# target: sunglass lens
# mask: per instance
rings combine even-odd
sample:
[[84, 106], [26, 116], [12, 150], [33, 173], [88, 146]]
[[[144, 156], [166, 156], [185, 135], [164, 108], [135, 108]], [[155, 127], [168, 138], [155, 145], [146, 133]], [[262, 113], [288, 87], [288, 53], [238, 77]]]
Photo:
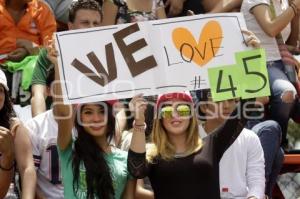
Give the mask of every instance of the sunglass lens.
[[164, 118], [172, 118], [173, 108], [172, 106], [165, 106], [167, 107], [163, 107], [161, 110], [161, 116]]
[[189, 106], [187, 105], [179, 105], [176, 110], [177, 110], [178, 115], [182, 117], [186, 116], [190, 116], [191, 110]]

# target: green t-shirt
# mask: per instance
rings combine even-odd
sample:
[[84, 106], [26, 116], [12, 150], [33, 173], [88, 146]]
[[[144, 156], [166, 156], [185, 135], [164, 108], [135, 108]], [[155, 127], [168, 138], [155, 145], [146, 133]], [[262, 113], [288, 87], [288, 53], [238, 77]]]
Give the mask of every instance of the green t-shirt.
[[[48, 75], [51, 69], [55, 67], [47, 57], [47, 50], [44, 48], [42, 48], [39, 53], [35, 67], [33, 73], [32, 78], [31, 85], [35, 85], [37, 84], [46, 86], [47, 80]], [[46, 100], [46, 108], [48, 111], [51, 107], [52, 103], [52, 99], [51, 97], [47, 97]]]
[[[80, 166], [80, 177], [78, 189], [77, 194], [77, 198], [73, 189], [73, 181], [72, 158], [72, 149], [73, 143], [69, 143], [71, 144], [63, 151], [58, 148], [58, 150], [61, 166], [63, 185], [64, 183], [64, 198], [71, 199], [86, 199], [87, 193], [87, 186], [85, 178], [86, 178], [85, 169], [83, 162]], [[121, 198], [127, 182], [131, 178], [127, 169], [127, 152], [121, 150], [116, 148], [113, 148], [111, 153], [105, 155], [105, 158], [111, 171], [113, 180], [113, 186], [115, 191], [115, 195], [114, 199], [119, 199]]]
[[31, 85], [37, 84], [46, 85], [46, 83], [47, 77], [49, 72], [54, 66], [47, 57], [47, 50], [44, 48], [40, 50], [37, 60], [36, 65], [33, 72], [32, 81]]

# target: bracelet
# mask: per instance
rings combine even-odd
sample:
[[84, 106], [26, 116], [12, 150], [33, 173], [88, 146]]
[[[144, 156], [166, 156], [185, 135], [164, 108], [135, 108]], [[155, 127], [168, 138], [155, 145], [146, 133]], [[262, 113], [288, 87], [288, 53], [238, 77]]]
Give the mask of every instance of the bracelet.
[[15, 167], [16, 163], [14, 160], [13, 163], [11, 167], [7, 168], [2, 167], [0, 163], [0, 169], [4, 171], [10, 171]]
[[136, 124], [134, 120], [133, 123], [133, 129], [140, 132], [143, 131], [145, 131], [147, 127], [146, 123], [144, 121], [144, 124]]

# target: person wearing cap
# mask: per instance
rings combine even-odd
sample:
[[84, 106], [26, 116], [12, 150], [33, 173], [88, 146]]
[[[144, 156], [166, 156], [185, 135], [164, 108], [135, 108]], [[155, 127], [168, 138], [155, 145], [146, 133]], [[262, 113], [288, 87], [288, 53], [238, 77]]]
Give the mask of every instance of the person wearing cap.
[[158, 99], [156, 105], [157, 113], [153, 123], [152, 140], [153, 143], [146, 152], [145, 143], [145, 118], [144, 114], [147, 103], [141, 95], [135, 96], [131, 102], [131, 107], [135, 114], [135, 118], [133, 126], [133, 135], [129, 152], [128, 153], [128, 167], [130, 172], [134, 177], [139, 178], [149, 177], [154, 193], [154, 197], [158, 199], [173, 198], [187, 198], [191, 199], [208, 198], [219, 198], [219, 162], [223, 154], [239, 134], [241, 129], [239, 124], [243, 124], [243, 120], [236, 118], [231, 118], [227, 120], [225, 124], [203, 140], [199, 136], [197, 118], [194, 111], [192, 97], [188, 94], [179, 92], [161, 95]]
[[15, 163], [15, 159], [20, 175], [21, 179], [22, 193], [22, 198], [33, 199], [35, 194], [36, 174], [34, 168], [30, 142], [27, 130], [21, 122], [15, 117], [15, 113], [13, 110], [13, 106], [11, 100], [9, 96], [9, 89], [7, 85], [7, 80], [4, 72], [0, 69], [0, 156], [0, 198], [5, 197], [11, 182], [14, 175]]

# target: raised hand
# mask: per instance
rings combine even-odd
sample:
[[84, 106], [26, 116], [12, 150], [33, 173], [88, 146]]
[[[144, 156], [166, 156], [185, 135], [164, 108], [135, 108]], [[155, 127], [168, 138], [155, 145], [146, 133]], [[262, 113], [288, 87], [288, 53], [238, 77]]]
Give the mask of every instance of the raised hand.
[[50, 39], [46, 46], [47, 53], [47, 57], [56, 67], [57, 65], [57, 61], [58, 53], [55, 47], [54, 39], [51, 40]]
[[260, 41], [253, 32], [246, 30], [242, 30], [242, 32], [245, 36], [246, 34], [246, 42], [245, 42], [247, 46], [251, 46], [255, 48], [259, 48], [261, 45], [260, 46], [261, 42]]
[[7, 59], [11, 61], [18, 62], [22, 61], [29, 53], [28, 52], [25, 48], [21, 47], [17, 48], [17, 49], [13, 51], [8, 54]]
[[0, 154], [1, 152], [2, 156], [6, 156], [13, 157], [14, 155], [14, 140], [13, 135], [12, 135], [10, 130], [4, 127], [0, 126]]
[[139, 124], [144, 124], [145, 120], [145, 111], [147, 107], [147, 101], [143, 98], [143, 94], [139, 94], [135, 96], [134, 96], [131, 101], [130, 100], [129, 107], [130, 111], [134, 114], [135, 123], [141, 125]]

